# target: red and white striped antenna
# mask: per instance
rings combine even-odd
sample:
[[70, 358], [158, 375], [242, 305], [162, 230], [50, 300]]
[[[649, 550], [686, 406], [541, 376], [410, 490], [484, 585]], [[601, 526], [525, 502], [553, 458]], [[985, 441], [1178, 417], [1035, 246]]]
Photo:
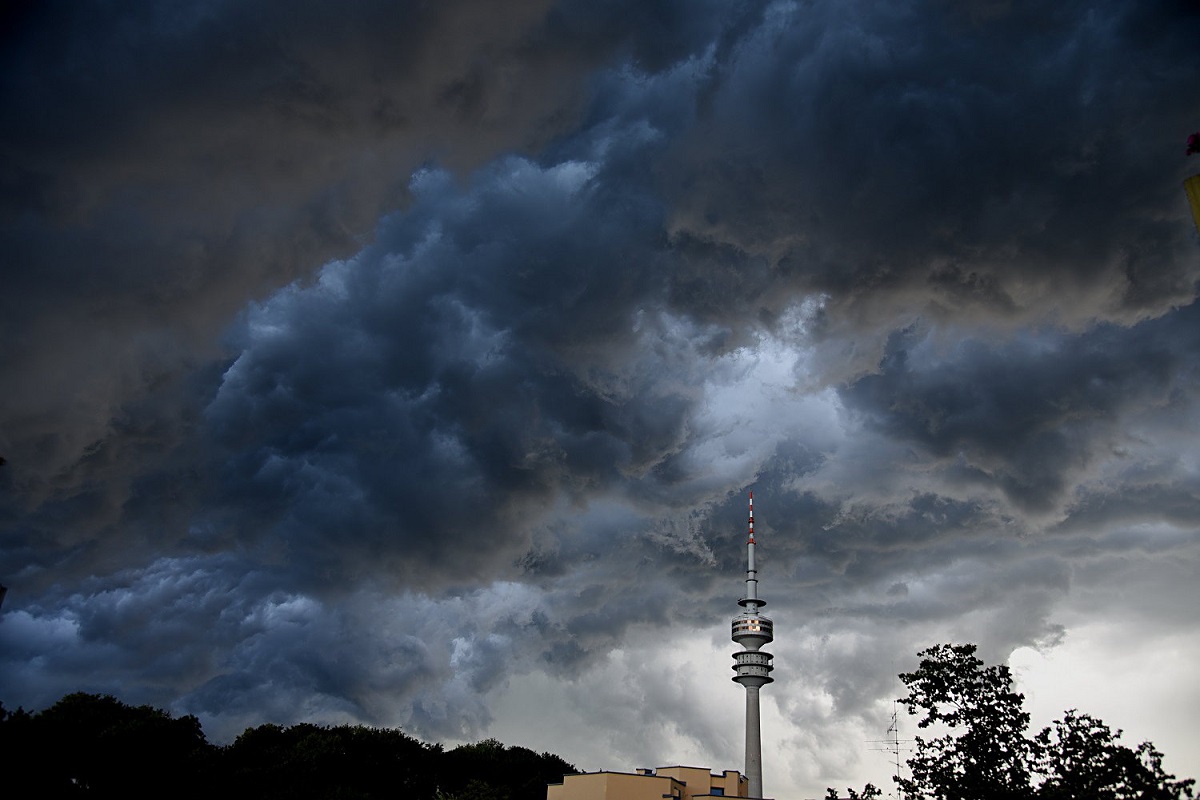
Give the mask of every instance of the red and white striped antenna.
[[755, 543], [754, 532], [753, 494], [751, 490], [749, 493], [749, 510], [748, 533], [748, 543], [752, 544]]

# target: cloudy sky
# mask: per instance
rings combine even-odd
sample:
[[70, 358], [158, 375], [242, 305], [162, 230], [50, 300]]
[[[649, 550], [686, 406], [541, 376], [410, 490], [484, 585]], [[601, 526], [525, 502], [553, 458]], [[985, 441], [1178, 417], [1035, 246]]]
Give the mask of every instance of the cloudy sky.
[[742, 689], [731, 682], [729, 624], [743, 587], [746, 491], [755, 491], [763, 595], [776, 622], [776, 683], [764, 690], [765, 790], [775, 797], [823, 796], [825, 785], [889, 784], [889, 756], [875, 751], [916, 651], [939, 641], [977, 642], [986, 660], [1013, 664], [1039, 725], [1075, 706], [1165, 750], [1169, 770], [1200, 777], [1200, 616], [1200, 239], [1186, 209], [1184, 139], [1200, 126], [1200, 9], [1196, 2], [573, 0], [311, 3], [304, 2], [12, 3], [0, 22], [0, 580], [10, 588], [0, 619], [0, 701], [41, 709], [68, 691], [88, 690], [198, 715], [215, 742], [259, 722], [364, 722], [450, 743], [489, 737], [558, 753], [586, 770], [682, 763], [741, 769]]

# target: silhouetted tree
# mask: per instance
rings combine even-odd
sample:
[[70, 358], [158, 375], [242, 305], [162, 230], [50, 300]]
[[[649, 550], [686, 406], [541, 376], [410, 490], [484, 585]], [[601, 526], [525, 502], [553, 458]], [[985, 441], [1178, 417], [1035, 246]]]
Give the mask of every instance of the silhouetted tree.
[[1025, 735], [1030, 716], [1023, 708], [1023, 696], [1012, 691], [1011, 673], [1005, 665], [987, 667], [975, 656], [976, 646], [968, 645], [937, 645], [918, 654], [922, 659], [916, 672], [899, 675], [910, 693], [900, 700], [911, 714], [922, 713], [918, 726], [925, 729], [936, 722], [952, 732], [934, 739], [916, 738], [916, 751], [908, 761], [912, 778], [898, 780], [905, 795], [940, 800], [977, 800], [981, 798], [1012, 800], [1031, 797], [1029, 765], [1033, 745]]
[[488, 739], [477, 743], [460, 746], [444, 754], [439, 784], [442, 795], [453, 800], [545, 800], [547, 783], [561, 781], [564, 774], [576, 772], [575, 767], [556, 755], [548, 753], [538, 754], [526, 748], [517, 746], [507, 747], [495, 739]]
[[[848, 796], [848, 800], [874, 800], [882, 796], [882, 791], [871, 783], [867, 783], [860, 794], [851, 788], [847, 788]], [[827, 789], [826, 800], [840, 800], [840, 796], [835, 788], [829, 787]]]
[[269, 724], [247, 729], [226, 748], [209, 745], [195, 716], [175, 718], [159, 708], [129, 706], [112, 697], [79, 693], [67, 695], [42, 713], [30, 714], [21, 709], [11, 713], [0, 703], [0, 748], [5, 764], [4, 796], [53, 800], [60, 798], [171, 798], [252, 797], [256, 800], [338, 800], [404, 797], [413, 800], [545, 800], [546, 785], [578, 770], [560, 757], [519, 747], [507, 747], [493, 739], [444, 751], [440, 745], [426, 744], [398, 730], [346, 725], [331, 727], [303, 723], [288, 727]]
[[950, 732], [932, 740], [916, 737], [916, 751], [907, 761], [912, 777], [896, 779], [905, 796], [935, 800], [1084, 800], [1179, 800], [1192, 797], [1192, 779], [1177, 780], [1162, 769], [1162, 754], [1145, 742], [1134, 751], [1116, 742], [1119, 735], [1095, 718], [1072, 711], [1031, 739], [1025, 736], [1030, 717], [1023, 707], [1023, 696], [1013, 691], [1010, 670], [1005, 666], [986, 666], [975, 655], [975, 645], [937, 645], [918, 654], [922, 659], [916, 672], [899, 675], [910, 693], [900, 700], [912, 714], [920, 713], [919, 728], [942, 725]]
[[110, 696], [75, 693], [64, 697], [48, 709], [31, 716], [21, 711], [5, 717], [0, 723], [9, 786], [17, 790], [13, 796], [49, 798], [72, 797], [105, 798], [159, 798], [165, 795], [182, 798], [204, 797], [203, 779], [213, 749], [206, 741], [198, 720], [193, 715], [175, 719], [164, 711], [147, 706], [131, 707]]
[[299, 724], [291, 727], [264, 725], [248, 729], [223, 751], [224, 793], [243, 794], [263, 799], [390, 798], [401, 796], [421, 800], [434, 797], [441, 746], [426, 744], [397, 730], [344, 725], [333, 727]]
[[1070, 710], [1035, 737], [1037, 747], [1035, 769], [1043, 778], [1037, 796], [1046, 800], [1072, 800], [1086, 798], [1090, 800], [1175, 800], [1181, 797], [1191, 797], [1194, 780], [1176, 780], [1162, 769], [1162, 755], [1149, 743], [1142, 743], [1135, 751], [1119, 743], [1120, 730], [1114, 732], [1101, 721], [1089, 715]]
[[20, 707], [14, 712], [7, 711], [0, 702], [0, 755], [7, 766], [5, 784], [15, 794], [28, 794], [29, 790], [36, 786], [33, 780], [37, 770], [36, 761], [38, 749], [34, 740], [32, 716]]

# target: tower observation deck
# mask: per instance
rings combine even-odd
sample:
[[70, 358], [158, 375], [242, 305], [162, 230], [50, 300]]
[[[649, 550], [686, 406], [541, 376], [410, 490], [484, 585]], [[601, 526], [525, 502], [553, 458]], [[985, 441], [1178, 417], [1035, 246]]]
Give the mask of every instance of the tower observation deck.
[[745, 610], [732, 620], [732, 640], [745, 649], [734, 654], [734, 681], [746, 688], [745, 772], [748, 782], [747, 793], [750, 798], [763, 798], [759, 694], [760, 688], [774, 680], [771, 676], [773, 655], [759, 649], [773, 641], [773, 622], [759, 611], [766, 602], [758, 598], [754, 532], [753, 493], [749, 494], [749, 514], [747, 552], [747, 572], [745, 596], [737, 602]]

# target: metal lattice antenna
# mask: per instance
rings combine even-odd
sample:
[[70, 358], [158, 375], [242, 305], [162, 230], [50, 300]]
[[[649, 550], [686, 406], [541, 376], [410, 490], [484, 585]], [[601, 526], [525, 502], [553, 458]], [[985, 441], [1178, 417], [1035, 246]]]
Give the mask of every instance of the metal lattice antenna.
[[894, 769], [896, 791], [898, 800], [904, 800], [903, 793], [899, 787], [898, 781], [901, 775], [901, 753], [911, 752], [912, 748], [903, 746], [912, 743], [913, 739], [901, 739], [899, 735], [898, 714], [898, 703], [893, 700], [893, 710], [887, 732], [888, 738], [881, 740], [868, 740], [870, 744], [881, 745], [870, 749], [874, 751], [889, 753], [892, 757]]

